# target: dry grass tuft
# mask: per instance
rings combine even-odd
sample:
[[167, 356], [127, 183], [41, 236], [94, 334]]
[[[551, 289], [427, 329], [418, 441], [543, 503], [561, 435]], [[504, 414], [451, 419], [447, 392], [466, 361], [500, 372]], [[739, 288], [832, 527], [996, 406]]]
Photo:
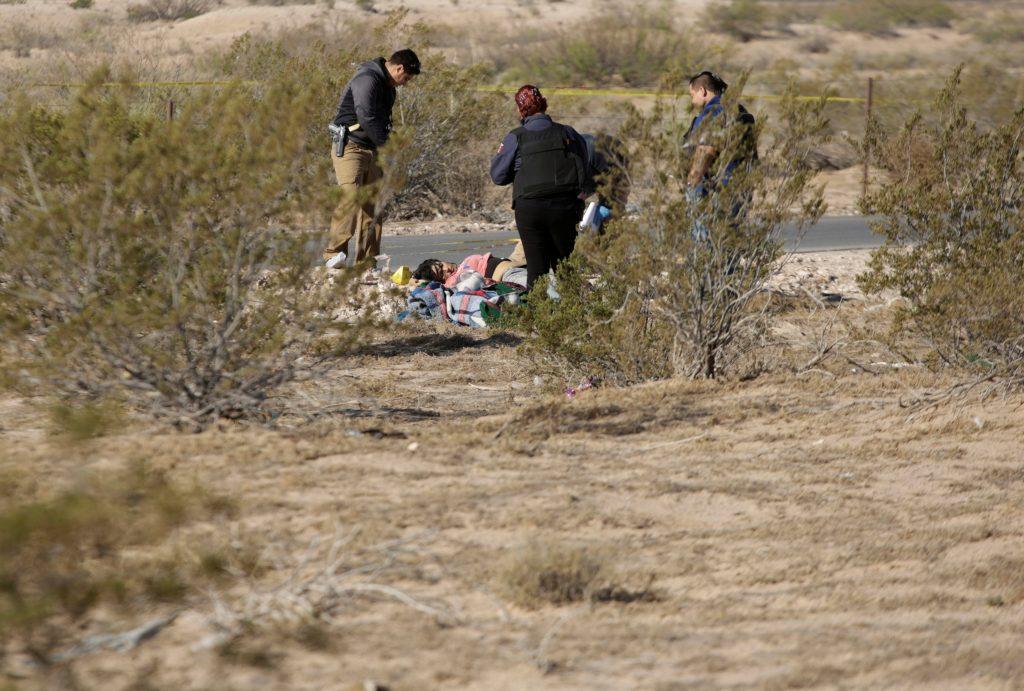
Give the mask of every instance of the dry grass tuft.
[[591, 548], [552, 542], [534, 542], [511, 555], [501, 572], [500, 585], [507, 595], [516, 603], [525, 607], [535, 608], [545, 604], [560, 605], [590, 599], [593, 595], [592, 587], [599, 578], [608, 574], [610, 566], [608, 558]]

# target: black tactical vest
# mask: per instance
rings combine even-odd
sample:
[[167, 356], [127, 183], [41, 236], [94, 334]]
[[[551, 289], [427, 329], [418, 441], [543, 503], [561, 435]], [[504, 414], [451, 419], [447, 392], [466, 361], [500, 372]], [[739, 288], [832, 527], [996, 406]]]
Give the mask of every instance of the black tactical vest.
[[545, 130], [534, 131], [521, 127], [513, 131], [516, 137], [521, 166], [516, 173], [513, 183], [513, 200], [544, 198], [562, 196], [575, 196], [583, 189], [585, 178], [584, 162], [579, 155], [571, 151], [569, 134], [560, 124], [555, 123]]

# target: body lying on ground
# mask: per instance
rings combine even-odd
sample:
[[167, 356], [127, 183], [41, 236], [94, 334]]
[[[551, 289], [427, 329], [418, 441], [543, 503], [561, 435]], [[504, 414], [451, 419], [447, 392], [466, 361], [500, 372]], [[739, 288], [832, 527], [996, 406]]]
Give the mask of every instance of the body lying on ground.
[[488, 253], [468, 256], [458, 264], [435, 259], [426, 259], [413, 271], [413, 278], [418, 280], [433, 281], [444, 284], [448, 288], [455, 288], [469, 273], [477, 274], [483, 278], [483, 288], [500, 282], [526, 286], [526, 273], [523, 264], [514, 262], [512, 259], [500, 257]]
[[474, 327], [484, 327], [496, 320], [505, 304], [518, 304], [521, 294], [526, 291], [527, 275], [525, 267], [516, 265], [509, 259], [488, 254], [468, 256], [459, 264], [433, 259], [424, 260], [415, 271], [412, 277], [423, 282], [411, 291], [407, 299], [407, 309], [398, 316], [399, 321], [407, 318], [440, 319]]

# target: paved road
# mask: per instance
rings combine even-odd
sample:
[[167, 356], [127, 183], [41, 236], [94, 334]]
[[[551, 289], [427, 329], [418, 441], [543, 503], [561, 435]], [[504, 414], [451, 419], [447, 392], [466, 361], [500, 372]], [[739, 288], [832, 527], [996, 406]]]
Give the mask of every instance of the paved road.
[[[413, 268], [427, 257], [456, 262], [470, 254], [489, 252], [500, 255], [510, 253], [518, 234], [514, 231], [400, 236], [388, 236], [386, 228], [382, 243], [382, 251], [391, 257], [390, 266], [396, 267], [404, 264]], [[784, 231], [787, 247], [802, 252], [871, 248], [881, 244], [881, 238], [872, 234], [868, 227], [869, 217], [837, 217], [824, 218], [807, 232], [798, 245], [795, 230], [789, 228]]]

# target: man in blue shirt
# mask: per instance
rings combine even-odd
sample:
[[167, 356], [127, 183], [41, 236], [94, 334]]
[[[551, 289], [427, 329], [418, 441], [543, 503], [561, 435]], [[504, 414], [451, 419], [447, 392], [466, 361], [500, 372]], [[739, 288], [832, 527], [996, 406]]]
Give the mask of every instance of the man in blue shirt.
[[[694, 200], [706, 197], [717, 187], [727, 185], [737, 167], [743, 163], [757, 159], [757, 153], [754, 129], [755, 119], [742, 105], [738, 105], [736, 116], [726, 112], [722, 102], [722, 96], [729, 85], [713, 72], [704, 71], [690, 79], [689, 89], [692, 103], [699, 110], [686, 135], [686, 146], [694, 148], [694, 155], [687, 179], [688, 197]], [[710, 173], [719, 153], [726, 149], [729, 133], [728, 128], [735, 125], [746, 128], [740, 146], [717, 179]]]

